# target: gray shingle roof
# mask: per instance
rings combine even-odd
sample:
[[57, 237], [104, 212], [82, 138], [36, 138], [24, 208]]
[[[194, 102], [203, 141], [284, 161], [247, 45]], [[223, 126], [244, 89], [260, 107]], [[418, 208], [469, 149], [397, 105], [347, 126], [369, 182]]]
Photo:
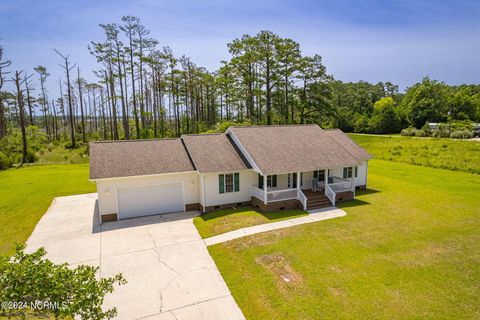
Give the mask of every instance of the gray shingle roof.
[[[201, 135], [185, 135], [180, 139], [141, 140], [129, 141], [90, 142], [90, 179], [99, 179], [194, 171], [203, 173], [241, 170], [251, 168], [247, 161], [231, 140], [228, 134], [205, 134]], [[362, 161], [370, 159], [371, 155], [361, 148], [340, 130], [322, 130], [318, 125], [290, 125], [288, 126], [265, 126], [233, 127], [229, 129], [243, 146], [263, 174], [274, 174], [358, 165]]]
[[90, 179], [98, 179], [158, 174], [179, 172], [194, 171], [195, 168], [190, 159], [181, 139], [163, 139], [159, 140], [114, 141], [110, 142], [90, 142]]
[[362, 159], [357, 154], [357, 152], [349, 152], [352, 146], [343, 142], [337, 142], [341, 139], [334, 139], [317, 125], [289, 125], [287, 126], [261, 126], [239, 127], [231, 127], [230, 130], [244, 147], [263, 174], [276, 174], [301, 171], [309, 171], [317, 169], [351, 166], [359, 164]]
[[246, 169], [250, 167], [242, 157], [228, 137], [227, 135], [222, 133], [223, 134], [207, 134], [183, 135], [182, 138], [195, 166], [200, 173], [230, 171]]

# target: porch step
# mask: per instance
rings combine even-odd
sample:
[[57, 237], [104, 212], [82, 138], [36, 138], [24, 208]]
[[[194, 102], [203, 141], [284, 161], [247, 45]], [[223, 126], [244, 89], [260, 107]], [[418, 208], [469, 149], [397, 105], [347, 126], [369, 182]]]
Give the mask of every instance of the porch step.
[[328, 198], [323, 194], [319, 192], [306, 192], [307, 202], [307, 210], [322, 208], [331, 206], [332, 204]]
[[328, 200], [326, 201], [319, 202], [315, 202], [309, 203], [307, 200], [307, 210], [316, 209], [321, 208], [328, 207], [332, 206], [331, 202]]

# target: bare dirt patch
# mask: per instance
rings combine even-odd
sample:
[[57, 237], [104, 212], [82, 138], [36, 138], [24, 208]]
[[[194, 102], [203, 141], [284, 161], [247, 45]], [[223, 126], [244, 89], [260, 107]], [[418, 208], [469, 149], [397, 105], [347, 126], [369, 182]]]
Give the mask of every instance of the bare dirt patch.
[[304, 280], [301, 274], [295, 271], [285, 257], [280, 254], [265, 254], [257, 257], [255, 261], [266, 269], [270, 273], [274, 276], [277, 285], [284, 294], [288, 288], [301, 287]]

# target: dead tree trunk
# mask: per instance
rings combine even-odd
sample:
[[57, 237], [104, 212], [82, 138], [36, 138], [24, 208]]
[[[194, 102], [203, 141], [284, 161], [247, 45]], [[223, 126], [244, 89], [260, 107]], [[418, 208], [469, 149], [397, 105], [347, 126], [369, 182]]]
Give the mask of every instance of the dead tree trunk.
[[15, 81], [17, 101], [19, 109], [19, 117], [22, 136], [22, 164], [27, 162], [27, 154], [28, 156], [26, 133], [25, 126], [24, 111], [25, 113], [24, 107], [24, 103], [23, 92], [21, 88], [22, 81], [20, 80], [21, 72], [17, 71], [15, 73], [15, 78], [11, 80]]

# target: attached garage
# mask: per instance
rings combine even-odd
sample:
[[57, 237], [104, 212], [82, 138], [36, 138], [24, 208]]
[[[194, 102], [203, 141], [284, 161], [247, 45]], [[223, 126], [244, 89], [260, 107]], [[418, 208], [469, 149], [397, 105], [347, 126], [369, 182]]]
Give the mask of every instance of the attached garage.
[[138, 187], [120, 188], [117, 191], [117, 199], [119, 219], [131, 218], [159, 214], [164, 213], [184, 211], [185, 208], [183, 187], [181, 183], [174, 183], [170, 184], [164, 184]]
[[198, 174], [191, 160], [181, 139], [162, 139], [160, 140], [148, 140], [97, 142], [90, 142], [90, 179], [97, 183], [98, 205], [98, 212], [102, 222], [113, 221], [151, 215], [195, 210], [199, 209], [198, 182]]

